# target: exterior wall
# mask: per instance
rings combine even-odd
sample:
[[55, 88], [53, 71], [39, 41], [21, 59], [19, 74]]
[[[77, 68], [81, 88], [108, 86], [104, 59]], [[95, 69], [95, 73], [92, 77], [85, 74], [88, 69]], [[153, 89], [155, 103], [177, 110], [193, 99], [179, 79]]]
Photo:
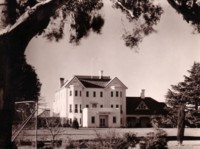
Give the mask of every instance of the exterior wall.
[[56, 92], [55, 97], [55, 99], [53, 103], [53, 112], [55, 113], [59, 113], [60, 117], [62, 117], [62, 118], [67, 116], [67, 110], [66, 112], [67, 103], [68, 99], [67, 101], [67, 92], [66, 88], [64, 88], [60, 89], [60, 90]]
[[[119, 109], [105, 108], [100, 108], [102, 109], [97, 108], [93, 108], [89, 109], [90, 108], [84, 108], [83, 111], [83, 127], [101, 127], [100, 122], [100, 118], [104, 118], [106, 119], [106, 123], [105, 127], [118, 127], [122, 126], [120, 124], [120, 119], [121, 119], [120, 115], [120, 111]], [[116, 119], [115, 123], [114, 121], [113, 123], [113, 117], [117, 118]], [[94, 124], [92, 121], [92, 117], [94, 117]]]
[[[69, 96], [68, 97], [68, 103], [67, 107], [68, 107], [67, 109], [68, 113], [67, 118], [72, 120], [70, 121], [72, 121], [76, 118], [79, 123], [80, 127], [82, 124], [82, 109], [83, 91], [82, 86], [81, 86], [78, 84], [74, 85], [70, 85], [70, 87], [68, 89]], [[71, 112], [70, 109], [70, 104], [72, 108], [71, 107]], [[71, 95], [70, 93], [71, 91]]]
[[[122, 106], [122, 109], [120, 109], [121, 116], [122, 120], [119, 121], [121, 121], [121, 125], [122, 127], [126, 127], [126, 89], [128, 89], [124, 87], [124, 86], [118, 78], [116, 78], [109, 84], [110, 85], [106, 88], [110, 90], [110, 92], [112, 91], [114, 95], [113, 96], [112, 98], [110, 94], [111, 101], [110, 99], [110, 104], [116, 104], [114, 105], [118, 104]], [[116, 92], [118, 92], [118, 97], [116, 97]], [[113, 99], [115, 100], [112, 100]]]
[[[55, 113], [59, 113], [60, 117], [64, 117], [69, 119], [72, 123], [75, 117], [78, 121], [80, 126], [87, 127], [99, 127], [99, 121], [100, 117], [98, 117], [106, 114], [95, 114], [98, 113], [104, 112], [103, 113], [107, 112], [110, 114], [107, 114], [108, 118], [109, 127], [115, 127], [126, 126], [126, 89], [124, 86], [118, 79], [114, 79], [113, 81], [108, 87], [104, 88], [87, 88], [83, 87], [79, 80], [75, 78], [71, 80], [69, 84], [57, 91], [55, 95], [55, 99], [53, 107]], [[95, 115], [95, 124], [91, 124], [91, 119], [92, 113], [94, 117]], [[115, 115], [116, 117], [117, 122], [114, 124], [112, 124], [113, 118]], [[88, 97], [86, 96], [87, 92], [89, 92], [89, 96]], [[77, 111], [75, 111], [75, 107], [77, 104]], [[111, 98], [111, 92], [113, 92], [113, 96]], [[101, 96], [101, 91], [103, 94], [102, 98]], [[95, 93], [95, 98], [94, 95], [94, 91]], [[70, 108], [71, 105], [71, 110]], [[88, 108], [86, 107], [89, 106]], [[84, 113], [83, 111], [84, 108]]]
[[144, 127], [142, 128], [147, 127], [151, 127], [151, 121], [150, 123], [151, 117], [154, 115], [127, 115], [127, 127], [132, 127], [130, 128], [137, 127]]

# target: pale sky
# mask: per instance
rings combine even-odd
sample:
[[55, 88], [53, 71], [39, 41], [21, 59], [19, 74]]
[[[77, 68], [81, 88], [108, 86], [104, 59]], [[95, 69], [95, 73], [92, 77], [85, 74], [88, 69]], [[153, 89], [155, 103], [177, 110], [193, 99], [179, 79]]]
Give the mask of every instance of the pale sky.
[[165, 96], [168, 88], [173, 84], [183, 81], [183, 75], [188, 75], [187, 70], [190, 69], [194, 62], [200, 62], [200, 34], [192, 34], [193, 28], [183, 20], [181, 15], [177, 14], [173, 8], [171, 8], [167, 2], [162, 3], [165, 12], [162, 16], [160, 21], [156, 27], [157, 33], [154, 33], [143, 39], [143, 42], [139, 44], [139, 52], [135, 52], [135, 49], [131, 49], [125, 46], [124, 42], [121, 37], [126, 26], [124, 14], [123, 14], [118, 10], [111, 8], [110, 2], [106, 2], [102, 12], [105, 19], [105, 23], [102, 30], [102, 34], [98, 35], [91, 32], [89, 37], [82, 40], [80, 45], [76, 46], [69, 44], [67, 35], [64, 39], [57, 43], [48, 41], [40, 37], [34, 38], [28, 45], [26, 52], [28, 63], [35, 67], [37, 73], [42, 85], [41, 96], [49, 103], [53, 102], [55, 92], [59, 87], [59, 78], [62, 77], [68, 79], [75, 75], [98, 75], [98, 70], [103, 70], [105, 76], [117, 77], [128, 87], [127, 92], [127, 96], [139, 96], [141, 89], [146, 89], [146, 96], [151, 97], [159, 101], [165, 101]]

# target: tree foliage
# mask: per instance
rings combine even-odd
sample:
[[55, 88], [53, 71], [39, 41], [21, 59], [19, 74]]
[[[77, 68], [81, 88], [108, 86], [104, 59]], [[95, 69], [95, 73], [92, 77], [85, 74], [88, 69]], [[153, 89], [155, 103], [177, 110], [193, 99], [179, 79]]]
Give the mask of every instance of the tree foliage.
[[47, 117], [46, 119], [45, 117], [46, 127], [48, 130], [49, 130], [52, 137], [52, 147], [54, 147], [55, 140], [56, 136], [57, 136], [61, 133], [62, 129], [62, 127], [60, 127], [60, 118], [58, 117]]
[[144, 37], [156, 32], [156, 31], [154, 28], [157, 23], [158, 23], [163, 12], [163, 11], [162, 7], [158, 4], [154, 4], [154, 2], [150, 0], [117, 0], [117, 1], [115, 4], [115, 8], [119, 8], [120, 9], [126, 14], [129, 21], [132, 25], [132, 30], [125, 29], [125, 31], [123, 35], [122, 36], [125, 42], [125, 45], [131, 48], [138, 47], [139, 43], [142, 42], [142, 41]]
[[188, 70], [189, 74], [189, 76], [184, 75], [184, 81], [182, 82], [180, 82], [176, 85], [172, 85], [170, 90], [169, 88], [168, 91], [166, 95], [166, 101], [171, 108], [169, 108], [168, 113], [168, 118], [171, 119], [172, 123], [174, 120], [174, 124], [177, 123], [178, 123], [178, 111], [180, 106], [185, 105], [186, 115], [185, 114], [186, 118], [185, 125], [187, 125], [189, 127], [199, 127], [200, 120], [200, 116], [198, 108], [199, 108], [200, 104], [200, 63], [194, 62], [194, 63], [190, 70]]
[[188, 69], [189, 75], [189, 76], [184, 75], [184, 81], [182, 82], [180, 82], [176, 85], [171, 85], [171, 89], [168, 89], [168, 91], [166, 97], [166, 102], [170, 105], [174, 107], [175, 107], [182, 104], [191, 105], [193, 105], [195, 109], [196, 110], [197, 110], [199, 105], [200, 105], [200, 63], [194, 62], [194, 63], [191, 69], [189, 71]]
[[194, 27], [194, 31], [198, 33], [200, 33], [200, 1], [198, 0], [168, 0], [169, 4], [179, 13], [183, 15], [183, 19], [186, 21]]
[[22, 60], [17, 63], [16, 63], [15, 67], [17, 67], [16, 72], [15, 70], [12, 74], [12, 77], [13, 81], [12, 81], [15, 89], [13, 94], [15, 94], [15, 101], [29, 100], [38, 101], [39, 95], [40, 97], [40, 92], [41, 84], [38, 78], [34, 68], [31, 65], [27, 64], [26, 60], [23, 56]]

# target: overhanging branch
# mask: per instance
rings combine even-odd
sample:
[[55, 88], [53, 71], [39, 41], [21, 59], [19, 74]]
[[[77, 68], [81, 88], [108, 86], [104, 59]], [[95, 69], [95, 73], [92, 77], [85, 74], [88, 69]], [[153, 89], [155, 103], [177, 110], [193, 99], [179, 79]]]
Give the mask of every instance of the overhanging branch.
[[[8, 33], [13, 31], [21, 26], [23, 26], [23, 24], [25, 24], [30, 21], [32, 22], [37, 21], [41, 21], [41, 24], [43, 20], [48, 18], [52, 16], [57, 9], [61, 6], [64, 0], [47, 0], [42, 2], [41, 2], [37, 4], [31, 8], [30, 8], [22, 15], [18, 18], [16, 22], [12, 25], [7, 26], [6, 28], [0, 31], [0, 36], [1, 36]], [[36, 23], [32, 24], [33, 25]]]

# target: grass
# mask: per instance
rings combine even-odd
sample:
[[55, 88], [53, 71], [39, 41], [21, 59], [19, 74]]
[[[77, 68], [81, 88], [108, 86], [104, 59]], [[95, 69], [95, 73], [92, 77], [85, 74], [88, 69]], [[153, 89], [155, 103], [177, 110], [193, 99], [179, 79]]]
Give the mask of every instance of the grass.
[[[147, 136], [145, 135], [149, 132], [155, 131], [154, 130], [153, 128], [81, 128], [77, 130], [76, 129], [68, 128], [61, 128], [63, 132], [56, 137], [57, 141], [58, 139], [67, 140], [65, 139], [79, 140], [84, 140], [84, 139], [88, 140], [93, 139], [96, 137], [96, 133], [99, 133], [103, 135], [110, 131], [114, 131], [118, 133], [123, 135], [123, 134], [128, 132], [135, 133], [138, 137]], [[28, 140], [33, 140], [34, 142], [35, 136], [35, 130], [23, 130], [19, 136], [18, 135], [17, 139]], [[37, 136], [38, 140], [50, 140], [52, 139], [49, 130], [43, 129], [38, 129], [37, 132]], [[185, 131], [185, 136], [190, 137], [200, 137], [200, 129], [198, 128], [186, 128]], [[169, 138], [171, 137], [172, 139], [176, 138], [177, 130], [176, 128], [164, 128], [163, 131], [164, 129], [167, 133]]]

